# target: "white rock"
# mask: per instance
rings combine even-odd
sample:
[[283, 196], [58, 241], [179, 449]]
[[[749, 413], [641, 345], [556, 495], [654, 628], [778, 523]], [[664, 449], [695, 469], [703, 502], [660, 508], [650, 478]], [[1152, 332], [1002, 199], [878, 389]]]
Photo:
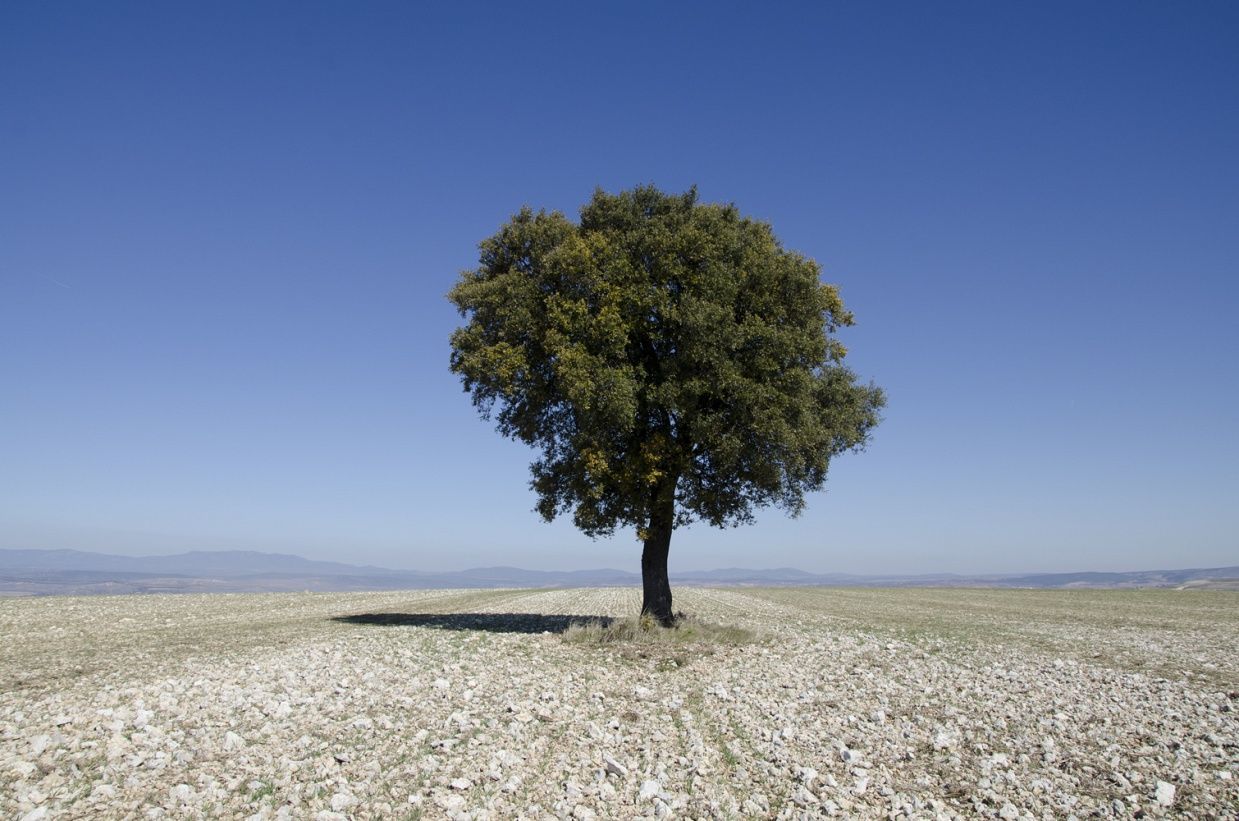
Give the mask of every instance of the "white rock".
[[1164, 781], [1158, 780], [1156, 784], [1155, 799], [1158, 804], [1165, 807], [1171, 806], [1174, 802], [1176, 789], [1174, 785]]
[[458, 794], [449, 794], [437, 798], [435, 803], [444, 810], [450, 813], [463, 811], [467, 803], [464, 797]]
[[229, 751], [234, 750], [239, 750], [245, 748], [246, 744], [246, 740], [238, 734], [232, 731], [227, 731], [224, 740], [224, 749]]
[[816, 805], [819, 801], [818, 797], [810, 791], [803, 785], [799, 785], [792, 795], [793, 802], [802, 807]]
[[610, 773], [622, 778], [627, 776], [628, 769], [618, 762], [612, 757], [604, 754], [603, 759], [606, 772]]
[[333, 811], [338, 812], [343, 812], [356, 803], [356, 798], [351, 794], [344, 792], [336, 792], [331, 799], [331, 806]]
[[456, 778], [451, 781], [450, 785], [452, 789], [463, 791], [471, 788], [474, 784], [469, 779], [463, 778]]
[[641, 801], [652, 800], [658, 796], [661, 790], [661, 786], [657, 781], [651, 780], [646, 780], [641, 783], [638, 798]]

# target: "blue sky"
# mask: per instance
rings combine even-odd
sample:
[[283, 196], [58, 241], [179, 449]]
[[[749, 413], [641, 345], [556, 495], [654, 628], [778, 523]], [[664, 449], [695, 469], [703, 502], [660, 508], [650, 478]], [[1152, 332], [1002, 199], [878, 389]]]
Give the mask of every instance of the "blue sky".
[[258, 549], [407, 568], [637, 566], [640, 547], [631, 533], [596, 542], [532, 514], [525, 451], [478, 418], [447, 367], [447, 336], [460, 320], [443, 295], [476, 259], [476, 245], [524, 203], [575, 213], [596, 186], [688, 188], [771, 222], [785, 245], [818, 259], [859, 321], [843, 335], [854, 369], [886, 388], [890, 405], [867, 453], [839, 458], [827, 487], [797, 520], [770, 509], [753, 526], [724, 532], [697, 525], [674, 536], [671, 569], [782, 565], [837, 572], [963, 572], [1207, 566], [1239, 562], [1239, 5], [1150, 3], [514, 4], [305, 3], [117, 4], [4, 3], [0, 13], [0, 548], [72, 548], [144, 555], [192, 549]]

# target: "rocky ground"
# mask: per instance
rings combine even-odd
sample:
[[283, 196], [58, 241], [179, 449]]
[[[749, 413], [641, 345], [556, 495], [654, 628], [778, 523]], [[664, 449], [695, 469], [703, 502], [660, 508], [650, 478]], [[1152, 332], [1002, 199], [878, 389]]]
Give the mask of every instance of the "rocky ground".
[[676, 606], [706, 620], [748, 627], [761, 637], [751, 644], [585, 645], [564, 642], [565, 616], [625, 615], [637, 609], [638, 591], [611, 589], [0, 599], [0, 815], [11, 818], [368, 818], [815, 817], [910, 818], [1237, 817], [1239, 803], [1239, 598], [1228, 592], [1170, 591], [677, 590]]

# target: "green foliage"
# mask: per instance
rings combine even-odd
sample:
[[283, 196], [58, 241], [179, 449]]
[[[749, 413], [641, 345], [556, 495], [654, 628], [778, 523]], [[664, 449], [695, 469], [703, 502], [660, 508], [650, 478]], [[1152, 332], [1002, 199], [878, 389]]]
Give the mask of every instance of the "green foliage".
[[796, 515], [804, 506], [804, 494], [824, 485], [831, 456], [863, 446], [885, 400], [878, 387], [860, 384], [843, 362], [846, 350], [831, 334], [853, 321], [834, 286], [823, 284], [815, 261], [782, 248], [768, 224], [743, 217], [734, 205], [700, 204], [695, 189], [678, 196], [640, 187], [614, 195], [597, 190], [576, 224], [560, 213], [523, 209], [481, 246], [479, 268], [465, 272], [448, 296], [468, 321], [451, 336], [451, 363], [484, 418], [494, 418], [501, 433], [542, 451], [531, 467], [540, 515], [548, 520], [571, 510], [576, 526], [591, 536], [611, 534], [617, 526], [634, 526], [643, 539], [658, 500], [673, 492], [677, 526], [699, 518], [717, 527], [749, 522], [756, 508], [774, 504]]

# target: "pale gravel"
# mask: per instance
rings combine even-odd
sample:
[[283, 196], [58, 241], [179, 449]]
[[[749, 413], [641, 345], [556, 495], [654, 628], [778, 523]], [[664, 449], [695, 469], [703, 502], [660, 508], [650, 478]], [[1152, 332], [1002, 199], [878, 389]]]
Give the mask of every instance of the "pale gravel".
[[[675, 590], [677, 607], [704, 619], [748, 627], [763, 639], [744, 646], [591, 647], [565, 643], [556, 632], [509, 632], [561, 627], [559, 616], [627, 616], [639, 606], [639, 590], [551, 591], [459, 591], [1, 600], [0, 815], [7, 818], [365, 818], [818, 817], [907, 818], [1235, 817], [1239, 802], [1239, 683], [1233, 678], [1236, 594], [1177, 599], [1147, 598], [1148, 607], [1175, 606], [1182, 617], [1144, 625], [1107, 603], [1142, 604], [1143, 600], [953, 591], [961, 600], [1014, 614], [992, 624], [923, 594], [904, 591], [746, 590]], [[361, 624], [334, 619], [357, 613], [412, 614], [411, 624]], [[1053, 625], [1040, 633], [1011, 625]]]

